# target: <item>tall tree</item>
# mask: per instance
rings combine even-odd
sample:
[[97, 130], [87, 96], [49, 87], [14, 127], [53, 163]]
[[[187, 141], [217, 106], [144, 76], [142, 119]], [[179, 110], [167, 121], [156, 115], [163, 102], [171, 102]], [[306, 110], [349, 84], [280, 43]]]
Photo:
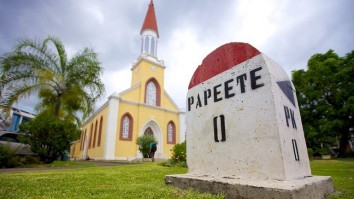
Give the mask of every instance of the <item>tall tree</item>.
[[64, 46], [57, 37], [49, 36], [43, 41], [25, 39], [19, 40], [15, 46], [13, 51], [5, 54], [0, 58], [1, 92], [1, 105], [8, 111], [15, 102], [21, 98], [29, 95], [38, 92], [41, 100], [40, 106], [42, 111], [51, 112], [56, 118], [63, 117], [79, 120], [74, 113], [81, 111], [85, 119], [94, 109], [94, 103], [104, 94], [104, 85], [101, 81], [100, 77], [102, 70], [97, 54], [92, 48], [85, 48], [70, 59], [68, 59]]
[[353, 79], [354, 75], [354, 50], [343, 57], [339, 57], [333, 50], [329, 50], [326, 54], [316, 54], [311, 57], [308, 62], [308, 69], [293, 71], [292, 76], [292, 80], [295, 85], [301, 112], [307, 143], [310, 147], [317, 148], [323, 145], [332, 145], [336, 139], [340, 139], [340, 155], [343, 156], [348, 146], [348, 141], [350, 138], [350, 132], [354, 126], [354, 83]]

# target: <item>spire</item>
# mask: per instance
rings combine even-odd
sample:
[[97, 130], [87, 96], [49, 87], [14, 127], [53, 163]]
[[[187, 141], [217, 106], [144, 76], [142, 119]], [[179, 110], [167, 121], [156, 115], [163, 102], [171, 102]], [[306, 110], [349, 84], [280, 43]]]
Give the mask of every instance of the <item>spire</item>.
[[158, 37], [159, 37], [157, 25], [155, 13], [154, 7], [153, 0], [151, 0], [149, 6], [144, 22], [142, 27], [141, 30], [140, 34], [142, 34], [144, 30], [150, 29], [151, 30], [156, 32], [157, 36]]

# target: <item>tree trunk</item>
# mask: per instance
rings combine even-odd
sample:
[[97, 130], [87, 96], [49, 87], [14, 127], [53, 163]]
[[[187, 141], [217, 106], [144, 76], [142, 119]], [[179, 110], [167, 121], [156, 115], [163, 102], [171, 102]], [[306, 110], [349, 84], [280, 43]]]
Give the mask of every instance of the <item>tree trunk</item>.
[[59, 117], [59, 112], [61, 104], [61, 100], [62, 94], [58, 94], [56, 100], [56, 102], [54, 111], [54, 115], [55, 117]]
[[339, 157], [345, 157], [347, 156], [346, 152], [347, 154], [347, 151], [349, 143], [348, 144], [349, 137], [349, 133], [347, 132], [345, 133], [343, 133], [340, 139]]

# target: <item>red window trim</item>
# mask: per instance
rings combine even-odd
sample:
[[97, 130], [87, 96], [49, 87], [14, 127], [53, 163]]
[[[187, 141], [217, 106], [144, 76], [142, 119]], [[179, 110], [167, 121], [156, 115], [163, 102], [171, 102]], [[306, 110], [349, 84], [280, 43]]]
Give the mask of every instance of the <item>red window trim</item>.
[[147, 86], [151, 81], [155, 84], [156, 88], [156, 106], [160, 106], [161, 104], [161, 89], [159, 84], [156, 79], [152, 77], [153, 78], [148, 79], [146, 82], [145, 87], [144, 102], [145, 104], [146, 102]]
[[[133, 123], [134, 125], [133, 117], [128, 113], [124, 113], [126, 114], [123, 114], [121, 118], [120, 123], [119, 139], [125, 141], [132, 141], [133, 127]], [[123, 121], [126, 115], [127, 117], [128, 115], [129, 121], [129, 131], [128, 138], [123, 138], [122, 132], [123, 130]]]

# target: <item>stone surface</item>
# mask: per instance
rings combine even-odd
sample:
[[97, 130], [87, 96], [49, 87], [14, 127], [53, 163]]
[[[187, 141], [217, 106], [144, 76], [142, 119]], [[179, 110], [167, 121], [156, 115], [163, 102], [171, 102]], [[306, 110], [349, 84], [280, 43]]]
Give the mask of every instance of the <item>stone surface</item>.
[[295, 90], [285, 71], [276, 63], [268, 57], [250, 45], [243, 43], [229, 43], [218, 48], [207, 56], [196, 70], [191, 80], [187, 96], [186, 128], [187, 136], [187, 153], [189, 173], [199, 175], [229, 176], [234, 175], [241, 177], [252, 177], [262, 179], [290, 180], [311, 175], [305, 140]]
[[271, 199], [319, 199], [324, 198], [331, 193], [334, 192], [332, 178], [328, 176], [322, 176], [308, 177], [300, 179], [296, 179], [287, 181], [269, 180], [263, 180], [248, 178], [238, 178], [234, 176], [223, 177], [201, 176], [186, 174], [181, 175], [168, 175], [164, 178], [167, 185], [172, 185], [184, 189], [193, 189], [204, 192], [215, 194], [223, 194], [226, 198], [249, 199]]
[[295, 88], [284, 70], [275, 62], [249, 44], [243, 43], [228, 43], [216, 49], [207, 56], [196, 70], [190, 82], [187, 97], [186, 126], [188, 174], [171, 176], [166, 176], [165, 182], [184, 189], [194, 189], [215, 194], [221, 193], [230, 198], [323, 198], [334, 190], [332, 181], [330, 177], [311, 177], [311, 172]]

